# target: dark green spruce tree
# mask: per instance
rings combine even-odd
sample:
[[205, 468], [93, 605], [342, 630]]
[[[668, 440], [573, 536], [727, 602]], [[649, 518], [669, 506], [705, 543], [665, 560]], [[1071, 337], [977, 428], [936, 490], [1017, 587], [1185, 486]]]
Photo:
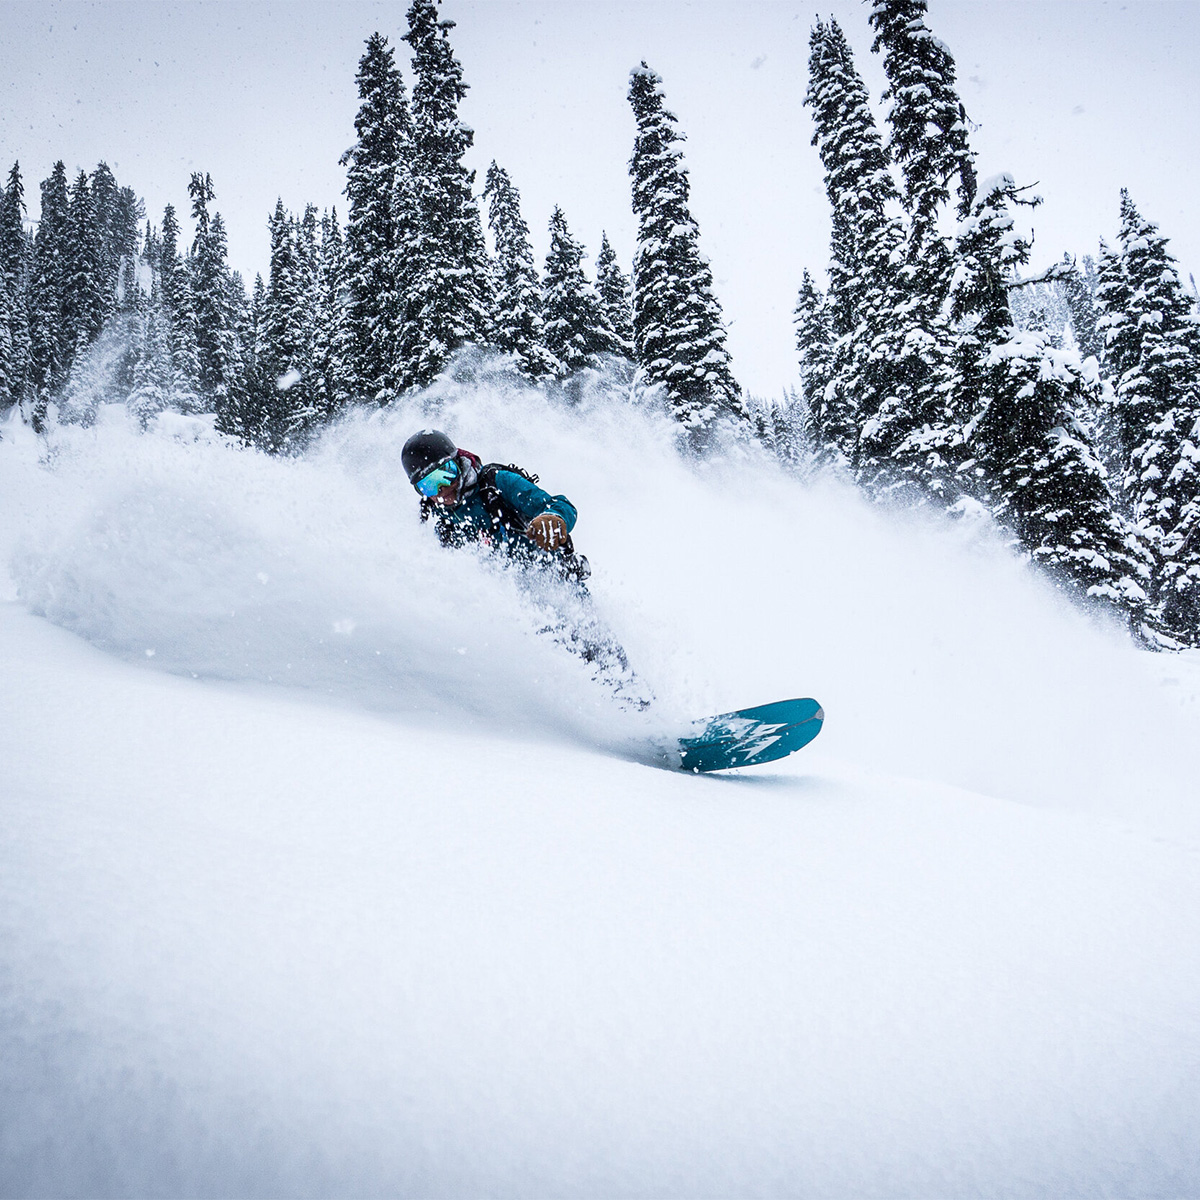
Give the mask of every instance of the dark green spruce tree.
[[408, 172], [412, 154], [410, 117], [404, 84], [386, 38], [377, 32], [368, 39], [356, 78], [360, 103], [355, 119], [357, 140], [341, 161], [348, 167], [346, 190], [349, 207], [345, 236], [344, 265], [350, 355], [346, 366], [349, 386], [356, 398], [387, 403], [413, 382], [403, 367], [407, 293], [410, 289], [415, 219], [410, 211]]
[[968, 215], [978, 185], [968, 141], [968, 119], [957, 91], [955, 62], [948, 48], [926, 27], [927, 0], [874, 0], [869, 21], [876, 35], [872, 50], [882, 54], [888, 86], [883, 99], [889, 103], [887, 118], [891, 131], [888, 146], [892, 159], [901, 167], [905, 182], [904, 203], [909, 216], [908, 258], [912, 263], [922, 263], [923, 291], [940, 300], [945, 295], [951, 259], [950, 249], [938, 231], [939, 215], [950, 199], [952, 182], [957, 178], [958, 216]]
[[841, 448], [853, 444], [855, 433], [852, 423], [853, 415], [844, 404], [837, 406], [843, 394], [831, 387], [833, 368], [833, 335], [829, 307], [824, 296], [809, 273], [805, 269], [794, 315], [794, 320], [801, 373], [800, 404], [806, 414], [805, 425], [814, 431], [818, 461], [829, 462], [831, 453], [837, 459]]
[[194, 317], [199, 389], [208, 411], [217, 413], [217, 427], [227, 432], [240, 432], [240, 412], [243, 402], [243, 365], [238, 331], [244, 303], [241, 280], [227, 266], [227, 239], [222, 215], [208, 212], [216, 193], [210, 176], [193, 173], [189, 186], [196, 231], [187, 266]]
[[462, 158], [473, 143], [473, 131], [461, 121], [457, 110], [468, 89], [447, 36], [455, 22], [439, 18], [435, 0], [414, 0], [408, 11], [409, 30], [404, 39], [412, 46], [413, 89], [412, 98], [413, 185], [415, 190], [418, 235], [410, 294], [411, 346], [416, 356], [409, 368], [417, 386], [426, 386], [436, 378], [455, 351], [467, 344], [486, 344], [490, 340], [493, 280], [478, 207], [473, 194], [474, 172], [467, 170]]
[[349, 365], [353, 351], [349, 322], [349, 296], [346, 281], [346, 265], [344, 245], [336, 209], [322, 216], [315, 308], [315, 328], [313, 346], [313, 367], [315, 386], [316, 421], [329, 420], [353, 398]]
[[714, 291], [711, 267], [699, 250], [699, 230], [689, 208], [690, 181], [683, 161], [682, 142], [675, 115], [666, 108], [661, 77], [644, 62], [632, 71], [628, 95], [638, 128], [630, 165], [634, 211], [638, 227], [633, 279], [633, 320], [636, 361], [651, 383], [663, 385], [675, 417], [684, 426], [694, 449], [702, 449], [710, 440], [716, 423], [724, 417], [748, 423], [748, 411], [732, 372], [721, 308]]
[[299, 415], [309, 403], [310, 342], [309, 327], [313, 297], [310, 291], [302, 231], [279, 199], [268, 223], [271, 249], [269, 278], [263, 310], [259, 318], [261, 342], [256, 364], [262, 396], [263, 418], [258, 441], [264, 448], [274, 452], [286, 448], [302, 419]]
[[31, 398], [31, 355], [28, 309], [28, 296], [31, 250], [29, 240], [24, 230], [24, 190], [19, 164], [14, 163], [0, 197], [0, 340], [0, 407], [28, 403]]
[[1144, 636], [1154, 558], [1145, 536], [1120, 513], [1079, 412], [1095, 402], [1087, 393], [1096, 386], [1072, 351], [1055, 350], [1044, 333], [1021, 332], [1014, 322], [1008, 294], [1018, 269], [1028, 261], [1030, 241], [1014, 232], [1014, 206], [1035, 203], [1021, 196], [1010, 175], [999, 175], [981, 186], [970, 216], [961, 224], [956, 254], [958, 267], [951, 299], [954, 319], [960, 323], [959, 387], [965, 402], [974, 406], [961, 473], [1000, 522], [1011, 529], [1029, 554], [1060, 586], [1079, 597], [1111, 606], [1125, 617], [1134, 631]]
[[1103, 354], [1103, 341], [1098, 324], [1100, 313], [1095, 303], [1093, 282], [1089, 282], [1088, 273], [1095, 274], [1093, 260], [1085, 255], [1082, 268], [1070, 255], [1064, 254], [1059, 285], [1068, 310], [1073, 337], [1081, 355], [1086, 358], [1093, 357], [1099, 361]]
[[64, 307], [69, 266], [69, 211], [68, 189], [64, 164], [59, 160], [48, 178], [42, 182], [40, 217], [34, 243], [28, 306], [30, 331], [32, 389], [31, 422], [35, 430], [42, 432], [48, 404], [64, 384], [71, 364], [73, 347], [67, 339]]
[[200, 412], [204, 407], [200, 397], [200, 369], [195, 310], [190, 279], [179, 249], [180, 228], [174, 207], [169, 204], [164, 209], [161, 236], [157, 242], [156, 283], [166, 324], [172, 363], [169, 406], [185, 413]]
[[124, 284], [137, 278], [126, 270], [132, 266], [137, 255], [140, 219], [143, 214], [142, 206], [132, 188], [120, 187], [107, 163], [101, 162], [89, 178], [97, 228], [102, 286], [111, 313], [121, 304], [130, 308], [134, 306], [134, 282], [127, 289]]
[[827, 309], [833, 341], [825, 394], [813, 411], [814, 428], [824, 443], [823, 458], [848, 462], [861, 483], [884, 490], [902, 465], [894, 452], [914, 427], [916, 399], [908, 370], [911, 347], [905, 341], [907, 321], [898, 317], [905, 295], [899, 269], [905, 238], [903, 227], [893, 210], [899, 198], [889, 170], [889, 159], [870, 108], [868, 92], [854, 65], [851, 51], [837, 23], [816, 23], [810, 38], [809, 85], [804, 103], [814, 111], [814, 141], [825, 169], [825, 189], [833, 212]]
[[546, 348], [558, 365], [557, 373], [560, 378], [568, 378], [590, 364], [597, 354], [615, 351], [615, 335], [608, 324], [598, 296], [583, 270], [584, 248], [571, 234], [562, 210], [556, 205], [550, 223], [550, 245], [542, 278], [542, 307]]
[[515, 357], [520, 373], [532, 380], [549, 379], [559, 374], [560, 363], [546, 350], [541, 294], [528, 227], [521, 214], [519, 193], [504, 170], [493, 161], [488, 169], [483, 196], [488, 200], [488, 221], [495, 243], [496, 285], [492, 341], [496, 348]]
[[141, 318], [133, 327], [136, 331], [133, 349], [135, 357], [130, 390], [127, 402], [129, 408], [145, 429], [158, 414], [171, 407], [173, 366], [171, 352], [169, 324], [157, 296], [152, 294]]
[[99, 226], [87, 174], [80, 170], [69, 197], [63, 306], [64, 340], [71, 349], [72, 359], [82, 354], [100, 334], [107, 316], [115, 305], [115, 293], [105, 291], [108, 281], [104, 269]]
[[890, 303], [891, 353], [897, 355], [893, 395], [884, 400], [863, 435], [861, 475], [884, 482], [888, 489], [913, 490], [949, 502], [956, 494], [952, 479], [960, 442], [956, 417], [949, 407], [954, 336], [944, 315], [953, 262], [952, 248], [938, 226], [946, 221], [952, 182], [957, 180], [957, 216], [966, 217], [975, 194], [976, 177], [968, 140], [968, 121], [956, 87], [956, 67], [949, 49], [925, 26], [926, 0], [874, 0], [869, 20], [876, 34], [872, 49], [881, 54], [887, 79], [887, 152], [904, 176], [903, 202], [907, 223], [904, 256], [898, 267]]
[[1111, 340], [1109, 362], [1116, 370], [1114, 411], [1123, 460], [1122, 487], [1135, 519], [1154, 541], [1161, 559], [1155, 592], [1156, 613], [1166, 631], [1192, 644], [1200, 644], [1200, 527], [1197, 523], [1200, 491], [1200, 331], [1165, 238], [1154, 224], [1139, 213], [1126, 191], [1121, 192], [1120, 253], [1104, 263], [1105, 283], [1100, 298]]
[[616, 253], [609, 242], [606, 233], [602, 232], [601, 246], [596, 260], [596, 289], [607, 324], [612, 334], [613, 341], [612, 352], [630, 360], [634, 358], [631, 292], [630, 280], [622, 270]]

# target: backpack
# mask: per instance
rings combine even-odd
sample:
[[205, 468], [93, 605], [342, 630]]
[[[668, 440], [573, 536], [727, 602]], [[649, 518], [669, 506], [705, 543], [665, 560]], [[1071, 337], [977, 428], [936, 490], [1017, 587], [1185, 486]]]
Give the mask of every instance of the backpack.
[[[525, 522], [515, 508], [502, 494], [495, 481], [497, 473], [502, 470], [519, 475], [534, 485], [538, 485], [539, 477], [513, 464], [491, 463], [478, 469], [478, 486], [480, 498], [491, 519], [493, 527], [503, 525], [512, 532], [520, 535], [524, 534]], [[568, 545], [567, 553], [572, 552]]]

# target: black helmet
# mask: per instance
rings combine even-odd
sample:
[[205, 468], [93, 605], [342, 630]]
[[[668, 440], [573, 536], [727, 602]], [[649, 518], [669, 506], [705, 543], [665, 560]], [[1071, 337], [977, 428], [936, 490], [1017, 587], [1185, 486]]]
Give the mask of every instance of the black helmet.
[[401, 455], [402, 463], [409, 480], [413, 484], [434, 465], [457, 454], [457, 446], [445, 433], [435, 430], [422, 430], [409, 438], [403, 446]]

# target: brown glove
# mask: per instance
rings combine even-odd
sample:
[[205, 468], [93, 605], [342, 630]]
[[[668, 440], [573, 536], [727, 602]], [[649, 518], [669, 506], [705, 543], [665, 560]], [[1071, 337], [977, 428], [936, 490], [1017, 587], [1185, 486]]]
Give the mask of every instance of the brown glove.
[[564, 520], [558, 513], [546, 512], [534, 517], [525, 530], [525, 534], [540, 548], [547, 551], [558, 550], [568, 541], [568, 530]]

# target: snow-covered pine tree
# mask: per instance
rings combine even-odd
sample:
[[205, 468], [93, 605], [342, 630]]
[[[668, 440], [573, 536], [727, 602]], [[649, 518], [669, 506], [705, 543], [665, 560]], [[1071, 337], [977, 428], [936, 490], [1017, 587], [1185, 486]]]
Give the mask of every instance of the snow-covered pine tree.
[[812, 459], [813, 431], [811, 412], [803, 397], [792, 388], [786, 388], [783, 399], [774, 406], [775, 440], [777, 454], [786, 465], [795, 468], [801, 468]]
[[551, 378], [559, 373], [560, 365], [545, 347], [541, 294], [528, 228], [521, 214], [519, 193], [504, 170], [493, 161], [488, 168], [483, 196], [488, 200], [488, 221], [495, 244], [496, 284], [492, 342], [500, 351], [515, 356], [520, 370], [527, 378], [534, 380]]
[[1103, 353], [1103, 340], [1098, 325], [1100, 315], [1087, 274], [1090, 269], [1094, 275], [1094, 265], [1090, 257], [1085, 256], [1083, 268], [1069, 255], [1064, 254], [1058, 285], [1068, 311], [1073, 337], [1082, 357], [1095, 357], [1099, 362]]
[[69, 257], [68, 240], [68, 190], [64, 163], [60, 160], [55, 165], [50, 176], [41, 182], [41, 206], [37, 232], [34, 242], [28, 306], [31, 348], [31, 370], [33, 393], [30, 417], [34, 430], [42, 431], [47, 405], [65, 381], [71, 363], [72, 349], [65, 339], [64, 304]]
[[127, 404], [144, 429], [161, 412], [171, 407], [171, 387], [173, 371], [169, 326], [163, 309], [156, 303], [151, 303], [135, 326], [138, 331], [132, 387]]
[[300, 351], [287, 380], [296, 379], [287, 389], [288, 401], [286, 408], [289, 415], [284, 435], [288, 445], [301, 446], [312, 428], [326, 417], [327, 409], [320, 395], [320, 385], [315, 360], [321, 297], [321, 242], [318, 236], [320, 225], [316, 206], [308, 204], [302, 217], [292, 222], [295, 256], [294, 289], [298, 301], [291, 314], [292, 336]]
[[308, 368], [305, 381], [311, 396], [306, 403], [311, 410], [312, 381], [307, 376], [311, 376], [311, 359], [316, 330], [316, 314], [320, 260], [320, 216], [315, 205], [308, 202], [302, 215], [293, 221], [297, 264], [297, 276], [300, 311], [294, 318], [299, 328], [299, 339], [304, 349], [305, 364]]
[[[1100, 295], [1116, 351], [1110, 360], [1125, 367], [1115, 381], [1114, 413], [1126, 463], [1121, 483], [1137, 523], [1151, 534], [1163, 558], [1155, 596], [1163, 623], [1173, 634], [1200, 643], [1200, 535], [1196, 535], [1193, 512], [1200, 486], [1200, 334], [1168, 244], [1155, 225], [1140, 214], [1124, 189], [1121, 194], [1120, 263], [1106, 263], [1110, 283]], [[1108, 308], [1115, 296], [1125, 300], [1124, 313]]]
[[256, 274], [249, 301], [246, 307], [242, 336], [243, 354], [243, 384], [240, 405], [226, 412], [219, 423], [221, 430], [238, 438], [248, 445], [264, 446], [269, 441], [266, 432], [271, 406], [274, 401], [275, 379], [268, 360], [270, 356], [267, 341], [268, 304], [267, 289], [261, 274]]
[[[925, 25], [926, 0], [875, 0], [869, 20], [876, 33], [872, 51], [882, 53], [889, 86], [884, 95], [890, 132], [885, 151], [904, 173], [904, 204], [908, 225], [904, 259], [897, 264], [887, 320], [897, 361], [893, 394], [885, 399], [865, 427], [860, 449], [859, 476], [889, 491], [918, 489], [947, 501], [955, 494], [949, 482], [958, 453], [959, 435], [948, 403], [954, 338], [944, 316], [953, 252], [937, 226], [949, 199], [951, 178], [958, 177], [959, 215], [967, 212], [977, 183], [967, 137], [967, 119], [956, 89], [955, 63], [949, 50]], [[848, 59], [849, 50], [838, 30], [835, 35]]]
[[204, 407], [200, 398], [200, 370], [195, 311], [190, 280], [178, 247], [180, 229], [174, 207], [168, 203], [164, 210], [161, 235], [147, 253], [156, 252], [152, 260], [156, 274], [156, 282], [163, 312], [166, 319], [171, 350], [172, 372], [169, 396], [169, 407], [185, 413], [198, 412]]
[[387, 403], [410, 383], [402, 364], [406, 316], [406, 293], [411, 284], [409, 263], [414, 219], [409, 209], [407, 175], [412, 154], [410, 117], [404, 84], [387, 39], [376, 31], [368, 40], [356, 77], [360, 104], [355, 120], [357, 140], [341, 161], [348, 166], [346, 190], [349, 206], [345, 238], [345, 270], [350, 357], [346, 365], [351, 390], [358, 398]]
[[902, 233], [897, 221], [888, 214], [887, 205], [899, 198], [888, 169], [888, 158], [870, 110], [868, 94], [836, 22], [817, 22], [810, 35], [809, 82], [804, 103], [813, 110], [815, 144], [825, 170], [825, 187], [832, 211], [828, 308], [834, 343], [830, 382], [833, 389], [824, 402], [831, 410], [815, 409], [818, 430], [837, 439], [830, 451], [856, 464], [860, 427], [877, 409], [875, 373], [881, 364], [872, 346], [882, 339]]
[[909, 269], [904, 257], [905, 229], [890, 207], [899, 200], [889, 169], [889, 159], [871, 112], [867, 90], [854, 64], [852, 52], [836, 20], [814, 26], [810, 42], [810, 78], [805, 103], [813, 109], [816, 145], [825, 168], [826, 190], [833, 210], [828, 307], [834, 338], [829, 384], [815, 412], [819, 428], [838, 440], [823, 449], [824, 457], [843, 458], [851, 463], [860, 482], [877, 494], [917, 499], [948, 492], [949, 460], [956, 437], [948, 412], [949, 334], [934, 304], [919, 292], [917, 272]]
[[[1163, 431], [1180, 446], [1177, 460], [1164, 484], [1164, 493], [1180, 497], [1178, 517], [1173, 527], [1167, 531], [1160, 546], [1161, 565], [1156, 594], [1156, 616], [1170, 633], [1194, 647], [1200, 645], [1200, 414], [1189, 427], [1180, 419], [1180, 427]], [[1193, 402], [1191, 412], [1200, 411], [1200, 404]]]
[[127, 186], [119, 188], [116, 196], [111, 228], [112, 252], [119, 262], [119, 302], [127, 308], [133, 309], [137, 304], [137, 263], [140, 222], [145, 213], [144, 205], [132, 188]]
[[1137, 363], [1140, 345], [1138, 330], [1129, 320], [1129, 310], [1132, 293], [1120, 248], [1110, 248], [1102, 237], [1100, 241], [1095, 299], [1099, 315], [1097, 325], [1102, 344], [1101, 364], [1107, 377], [1112, 380], [1118, 380]]
[[0, 195], [0, 305], [3, 309], [0, 354], [0, 408], [25, 403], [30, 397], [30, 338], [27, 302], [30, 262], [30, 245], [24, 230], [24, 188], [18, 163], [13, 164]]
[[833, 367], [833, 336], [830, 313], [826, 300], [809, 273], [805, 269], [794, 315], [797, 348], [800, 360], [801, 382], [800, 398], [807, 412], [816, 443], [817, 461], [847, 465], [857, 434], [854, 412], [848, 408], [845, 391], [831, 386]]
[[119, 187], [111, 170], [103, 160], [92, 173], [90, 180], [91, 195], [96, 229], [103, 291], [110, 304], [110, 312], [115, 309], [119, 284], [122, 255], [116, 228]]
[[270, 239], [270, 268], [264, 308], [254, 333], [262, 339], [255, 358], [264, 409], [257, 439], [263, 447], [272, 451], [283, 449], [300, 421], [299, 413], [308, 403], [309, 346], [306, 341], [311, 298], [308, 292], [301, 230], [279, 200], [268, 224]]
[[199, 386], [208, 410], [218, 413], [218, 427], [225, 429], [237, 423], [231, 416], [242, 402], [242, 360], [238, 329], [244, 297], [238, 295], [242, 282], [227, 267], [227, 239], [221, 213], [209, 214], [209, 206], [216, 195], [210, 176], [193, 173], [189, 186], [196, 232], [187, 267], [194, 314]]
[[1008, 296], [1017, 268], [1028, 260], [1031, 242], [1016, 231], [1012, 205], [1036, 203], [1021, 196], [1011, 176], [999, 175], [981, 185], [970, 216], [960, 224], [951, 312], [962, 328], [959, 362], [961, 402], [974, 405], [965, 445], [972, 456], [961, 470], [999, 521], [1011, 528], [1032, 557], [1051, 577], [1077, 594], [1112, 605], [1139, 631], [1146, 615], [1153, 556], [1144, 536], [1120, 514], [1108, 487], [1104, 471], [1077, 413], [1099, 381], [1085, 371], [1075, 350], [1053, 350], [1045, 334], [1021, 333], [1014, 323]]
[[[1153, 482], [1162, 477], [1164, 462], [1146, 459], [1146, 434], [1194, 383], [1198, 365], [1196, 361], [1196, 326], [1192, 317], [1190, 300], [1180, 282], [1173, 257], [1167, 251], [1168, 240], [1138, 212], [1125, 189], [1121, 192], [1120, 252], [1116, 262], [1105, 262], [1100, 302], [1105, 312], [1106, 337], [1116, 393], [1116, 414], [1129, 465], [1123, 484], [1139, 520], [1149, 518], [1155, 501]], [[1150, 472], [1148, 495], [1140, 482], [1148, 468]]]
[[174, 206], [169, 204], [164, 209], [161, 234], [153, 240], [148, 234], [146, 253], [151, 259], [155, 271], [162, 304], [169, 318], [174, 321], [182, 308], [184, 292], [186, 288], [186, 274], [179, 248], [180, 229]]
[[[1095, 301], [1097, 278], [1094, 258], [1084, 256], [1081, 263], [1069, 254], [1065, 254], [1052, 273], [1052, 281], [1042, 285], [1042, 290], [1054, 298], [1050, 305], [1052, 325], [1056, 327], [1056, 345], [1074, 344], [1083, 360], [1092, 359], [1099, 365], [1104, 352], [1102, 331], [1099, 326], [1100, 314]], [[1110, 480], [1119, 480], [1123, 472], [1123, 464], [1112, 411], [1114, 393], [1110, 382], [1102, 372], [1099, 387], [1088, 392], [1088, 404], [1078, 412]], [[1020, 297], [1027, 288], [1014, 293], [1014, 299]], [[1120, 504], [1121, 495], [1114, 491], [1115, 497]]]
[[556, 205], [549, 224], [550, 244], [542, 278], [542, 309], [546, 348], [557, 364], [557, 375], [566, 378], [584, 368], [595, 354], [612, 351], [616, 337], [608, 326], [598, 297], [582, 268], [584, 248], [571, 234], [561, 209]]
[[344, 246], [336, 209], [322, 216], [312, 365], [315, 383], [317, 420], [327, 420], [349, 402], [352, 396], [349, 363], [353, 352], [348, 319], [348, 291], [345, 280], [345, 263]]
[[807, 409], [800, 398], [794, 393], [784, 395], [782, 401], [747, 395], [746, 401], [751, 427], [757, 440], [771, 453], [783, 463], [792, 467], [799, 467], [804, 459], [809, 426]]
[[[0, 413], [16, 402], [12, 394], [18, 390], [13, 381], [15, 375], [12, 331], [13, 319], [12, 315], [17, 298], [11, 294], [2, 270], [0, 270]], [[4, 202], [4, 189], [0, 186], [0, 209]]]
[[473, 194], [474, 172], [467, 169], [462, 159], [473, 142], [473, 131], [459, 119], [458, 107], [468, 90], [447, 36], [456, 23], [439, 19], [436, 0], [414, 0], [408, 11], [409, 30], [404, 39], [412, 46], [413, 89], [412, 100], [413, 177], [418, 218], [418, 238], [410, 296], [412, 344], [419, 353], [412, 371], [416, 385], [427, 386], [440, 372], [454, 351], [467, 344], [482, 344], [490, 340], [493, 280], [479, 210]]
[[72, 358], [77, 357], [98, 337], [108, 314], [114, 306], [115, 296], [106, 294], [107, 281], [101, 259], [100, 232], [87, 174], [81, 170], [76, 177], [69, 199], [63, 303], [64, 341], [71, 348]]
[[[120, 187], [107, 163], [101, 162], [90, 176], [91, 197], [95, 215], [102, 286], [107, 306], [106, 316], [116, 310], [123, 295], [122, 282], [123, 267], [136, 256], [141, 207], [132, 189]], [[128, 297], [131, 308], [134, 297]]]
[[630, 280], [621, 269], [618, 258], [607, 237], [606, 233], [602, 231], [601, 247], [596, 260], [596, 289], [607, 324], [615, 340], [611, 351], [633, 361], [634, 355], [631, 292]]
[[628, 95], [638, 127], [630, 164], [634, 212], [639, 226], [633, 277], [633, 320], [636, 361], [651, 382], [664, 384], [674, 415], [687, 431], [694, 449], [706, 446], [716, 422], [724, 417], [747, 422], [747, 410], [731, 368], [721, 308], [714, 291], [711, 267], [699, 249], [699, 230], [689, 208], [690, 184], [675, 115], [666, 108], [661, 77], [644, 62], [631, 72]]
[[967, 117], [956, 88], [956, 67], [949, 49], [926, 27], [927, 0], [873, 0], [869, 21], [876, 34], [872, 49], [883, 54], [883, 64], [889, 85], [884, 94], [891, 133], [888, 146], [892, 159], [901, 167], [905, 182], [904, 204], [909, 215], [908, 261], [920, 265], [921, 290], [939, 304], [947, 289], [950, 264], [950, 250], [936, 228], [940, 212], [949, 200], [951, 181], [958, 176], [958, 215], [965, 218], [975, 195], [976, 177], [968, 141]]

